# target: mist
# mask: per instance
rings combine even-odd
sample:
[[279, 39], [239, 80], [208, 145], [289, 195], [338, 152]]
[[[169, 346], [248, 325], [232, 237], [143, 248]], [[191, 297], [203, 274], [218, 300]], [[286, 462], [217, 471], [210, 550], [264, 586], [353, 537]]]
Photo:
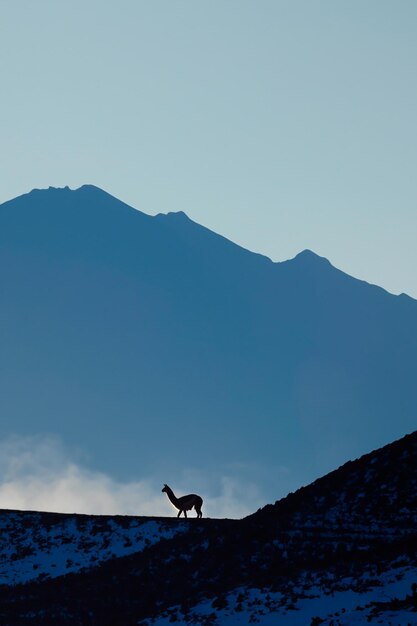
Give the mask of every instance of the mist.
[[[177, 513], [161, 490], [162, 485], [158, 477], [147, 476], [130, 482], [119, 481], [102, 472], [93, 470], [83, 465], [78, 451], [69, 450], [58, 437], [23, 437], [12, 436], [0, 444], [0, 508], [7, 509], [49, 511], [68, 513], [153, 516], [173, 516]], [[177, 495], [199, 490], [204, 500], [203, 513], [204, 517], [220, 517], [239, 518], [251, 513], [264, 503], [257, 487], [239, 482], [236, 478], [226, 475], [215, 477], [211, 480], [203, 476], [198, 470], [184, 469], [173, 488]]]

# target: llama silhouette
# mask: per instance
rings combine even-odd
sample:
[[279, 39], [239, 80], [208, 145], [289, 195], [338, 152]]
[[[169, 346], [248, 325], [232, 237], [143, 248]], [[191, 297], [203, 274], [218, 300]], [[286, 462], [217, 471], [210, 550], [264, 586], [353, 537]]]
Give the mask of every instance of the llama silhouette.
[[193, 494], [186, 495], [179, 498], [177, 498], [171, 488], [166, 484], [165, 484], [161, 492], [165, 492], [171, 502], [179, 511], [177, 517], [180, 517], [182, 511], [184, 514], [185, 518], [187, 518], [187, 510], [194, 508], [197, 513], [197, 518], [202, 518], [202, 513], [201, 508], [203, 503], [203, 499], [199, 495]]

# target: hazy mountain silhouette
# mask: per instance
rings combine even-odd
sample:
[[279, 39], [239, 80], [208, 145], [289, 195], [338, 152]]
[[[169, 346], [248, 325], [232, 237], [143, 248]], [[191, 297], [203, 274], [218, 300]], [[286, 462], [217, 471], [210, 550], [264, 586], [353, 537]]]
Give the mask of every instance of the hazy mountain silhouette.
[[77, 190], [61, 189], [36, 190], [0, 205], [0, 345], [0, 434], [55, 433], [88, 451], [91, 464], [123, 477], [168, 471], [164, 480], [172, 480], [172, 472], [184, 467], [200, 468], [207, 472], [233, 472], [233, 467], [255, 480], [261, 476], [271, 499], [351, 458], [413, 430], [417, 415], [417, 302], [406, 296], [394, 296], [381, 289], [348, 276], [309, 250], [278, 264], [261, 255], [252, 253], [193, 222], [183, 212], [151, 217], [133, 209], [96, 187], [86, 185]]

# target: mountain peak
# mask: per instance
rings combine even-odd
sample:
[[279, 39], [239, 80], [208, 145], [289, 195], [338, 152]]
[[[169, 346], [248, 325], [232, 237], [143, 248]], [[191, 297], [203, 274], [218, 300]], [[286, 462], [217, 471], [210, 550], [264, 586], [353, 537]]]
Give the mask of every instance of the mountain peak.
[[43, 193], [41, 194], [50, 193], [48, 194], [55, 193], [72, 192], [73, 190], [72, 191], [68, 185], [67, 186], [61, 187], [50, 186], [47, 188], [33, 188], [28, 194], [36, 194]]
[[86, 193], [97, 193], [110, 195], [102, 189], [92, 184], [84, 184], [79, 187], [73, 189], [66, 185], [62, 187], [54, 186], [50, 185], [49, 187], [45, 188], [33, 188], [28, 194], [36, 194], [40, 193], [45, 194], [61, 194], [68, 193], [73, 194]]
[[184, 211], [181, 210], [177, 211], [170, 211], [166, 213], [158, 213], [155, 217], [162, 219], [174, 219], [184, 221], [192, 221], [190, 217], [184, 212]]
[[325, 263], [331, 265], [328, 259], [317, 254], [309, 249], [305, 249], [298, 254], [291, 260], [300, 263], [309, 263], [307, 264], [316, 263], [321, 263], [321, 264]]
[[68, 185], [62, 187], [50, 186], [46, 188], [35, 188], [18, 198], [23, 198], [26, 196], [34, 197], [60, 198], [81, 195], [91, 194], [93, 193], [110, 195], [98, 187], [91, 184], [85, 184], [72, 190]]
[[92, 184], [84, 184], [79, 187], [73, 190], [70, 190], [69, 186], [64, 188], [78, 194], [80, 193], [83, 194], [98, 194], [102, 195], [105, 194], [106, 196], [110, 196], [114, 198], [118, 201], [120, 201], [119, 199], [114, 196], [103, 189], [102, 188]]

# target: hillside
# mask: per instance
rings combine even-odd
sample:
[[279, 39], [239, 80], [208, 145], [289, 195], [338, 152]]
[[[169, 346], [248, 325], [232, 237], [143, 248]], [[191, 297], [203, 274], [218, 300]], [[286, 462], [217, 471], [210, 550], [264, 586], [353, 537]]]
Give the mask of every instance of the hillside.
[[304, 488], [242, 520], [107, 517], [8, 511], [1, 512], [0, 593], [0, 618], [3, 626], [87, 624], [93, 626], [146, 624], [160, 626], [170, 623], [220, 625], [257, 623], [266, 626], [279, 623], [336, 626], [377, 623], [401, 625], [417, 624], [417, 436], [417, 432], [344, 466]]
[[[76, 190], [60, 189], [36, 190], [0, 205], [0, 328], [2, 348], [0, 352], [0, 437], [56, 434], [68, 447], [83, 451], [88, 466], [124, 481], [150, 475], [162, 483], [192, 471], [214, 496], [225, 477], [238, 483], [243, 495], [246, 483], [260, 492], [259, 501], [271, 500], [315, 479], [346, 460], [400, 437], [414, 428], [417, 412], [417, 302], [406, 296], [393, 296], [380, 288], [349, 277], [309, 250], [280, 264], [244, 249], [192, 221], [183, 212], [151, 217], [130, 207], [100, 189], [88, 185]], [[249, 494], [244, 504], [250, 511], [251, 501]]]

